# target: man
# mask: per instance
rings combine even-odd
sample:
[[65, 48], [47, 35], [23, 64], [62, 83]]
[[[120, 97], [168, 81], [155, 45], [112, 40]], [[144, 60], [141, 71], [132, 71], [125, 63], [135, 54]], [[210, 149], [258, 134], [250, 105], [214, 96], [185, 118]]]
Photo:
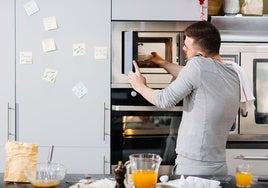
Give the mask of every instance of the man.
[[211, 23], [204, 21], [200, 21], [189, 26], [185, 31], [185, 43], [183, 49], [188, 59], [186, 66], [182, 67], [172, 63], [167, 62], [155, 52], [152, 53], [152, 61], [165, 69], [176, 79], [165, 88], [160, 90], [154, 90], [146, 85], [146, 80], [141, 74], [136, 62], [134, 61], [135, 72], [129, 72], [128, 77], [129, 81], [133, 88], [143, 96], [146, 100], [160, 108], [166, 108], [174, 106], [181, 100], [183, 100], [183, 114], [178, 133], [176, 149], [177, 156], [175, 174], [198, 175], [227, 175], [227, 167], [225, 155], [225, 148], [230, 128], [234, 122], [239, 109], [240, 93], [239, 78], [231, 63], [224, 63], [219, 54], [221, 40], [219, 32]]

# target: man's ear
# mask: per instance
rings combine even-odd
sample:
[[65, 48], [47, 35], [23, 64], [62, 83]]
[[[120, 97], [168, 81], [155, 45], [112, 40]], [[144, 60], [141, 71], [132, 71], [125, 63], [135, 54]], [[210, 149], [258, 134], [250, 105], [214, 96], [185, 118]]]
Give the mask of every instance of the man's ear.
[[197, 53], [204, 57], [208, 57], [207, 53], [203, 51], [200, 51]]

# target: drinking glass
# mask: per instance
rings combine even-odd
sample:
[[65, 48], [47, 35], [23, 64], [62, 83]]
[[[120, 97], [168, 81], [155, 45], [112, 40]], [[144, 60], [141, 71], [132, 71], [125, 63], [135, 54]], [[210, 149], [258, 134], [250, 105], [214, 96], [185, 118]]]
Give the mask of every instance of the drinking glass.
[[237, 187], [241, 187], [246, 188], [251, 186], [252, 174], [252, 165], [248, 164], [240, 164], [242, 165], [238, 165], [236, 169], [236, 176], [235, 174], [236, 181], [236, 185]]

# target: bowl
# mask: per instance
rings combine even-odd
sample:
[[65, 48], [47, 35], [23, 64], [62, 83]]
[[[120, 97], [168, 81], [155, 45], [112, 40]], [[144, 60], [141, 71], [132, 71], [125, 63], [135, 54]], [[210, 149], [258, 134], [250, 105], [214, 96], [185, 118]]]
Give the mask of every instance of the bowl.
[[36, 168], [26, 168], [24, 171], [26, 177], [33, 186], [38, 187], [46, 188], [50, 187], [57, 187], [64, 178], [66, 173], [66, 169], [64, 165], [57, 163], [37, 163]]

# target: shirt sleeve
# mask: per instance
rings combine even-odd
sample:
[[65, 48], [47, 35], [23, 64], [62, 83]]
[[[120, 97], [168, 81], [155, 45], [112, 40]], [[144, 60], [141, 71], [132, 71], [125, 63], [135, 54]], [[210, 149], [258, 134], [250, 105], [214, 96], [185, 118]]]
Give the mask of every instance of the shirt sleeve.
[[201, 57], [194, 57], [196, 58], [191, 58], [187, 63], [185, 67], [182, 68], [178, 76], [170, 85], [163, 89], [159, 90], [155, 90], [153, 94], [153, 100], [155, 105], [160, 108], [167, 108], [172, 107], [174, 106], [186, 96], [190, 94], [191, 94], [192, 91], [196, 89], [200, 82], [200, 64], [198, 63]]

